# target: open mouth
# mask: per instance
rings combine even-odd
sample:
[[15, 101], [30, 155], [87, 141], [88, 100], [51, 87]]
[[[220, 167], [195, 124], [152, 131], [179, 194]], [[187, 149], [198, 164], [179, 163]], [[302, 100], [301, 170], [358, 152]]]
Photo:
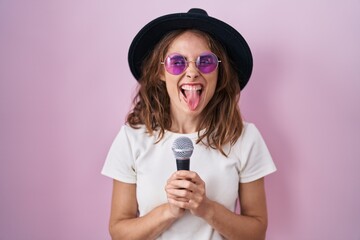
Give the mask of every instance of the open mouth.
[[181, 85], [180, 90], [188, 106], [191, 110], [195, 110], [198, 105], [200, 101], [202, 92], [203, 90], [203, 86], [199, 84], [183, 84], [185, 85]]

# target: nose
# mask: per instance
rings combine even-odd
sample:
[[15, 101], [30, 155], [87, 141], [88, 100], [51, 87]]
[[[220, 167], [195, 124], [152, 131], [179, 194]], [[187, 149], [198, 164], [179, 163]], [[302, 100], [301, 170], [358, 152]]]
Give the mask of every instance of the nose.
[[189, 78], [194, 79], [198, 77], [199, 75], [199, 71], [196, 66], [195, 61], [188, 61], [188, 66], [186, 70], [186, 77]]

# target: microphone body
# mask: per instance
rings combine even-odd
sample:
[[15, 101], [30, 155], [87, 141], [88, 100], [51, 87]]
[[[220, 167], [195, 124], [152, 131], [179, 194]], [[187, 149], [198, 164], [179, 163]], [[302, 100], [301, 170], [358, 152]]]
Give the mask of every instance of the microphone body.
[[193, 152], [193, 144], [190, 138], [186, 137], [179, 137], [173, 142], [172, 149], [176, 160], [177, 170], [190, 170], [190, 158]]
[[189, 171], [190, 169], [190, 159], [176, 159], [177, 170], [179, 171], [180, 170], [185, 170]]

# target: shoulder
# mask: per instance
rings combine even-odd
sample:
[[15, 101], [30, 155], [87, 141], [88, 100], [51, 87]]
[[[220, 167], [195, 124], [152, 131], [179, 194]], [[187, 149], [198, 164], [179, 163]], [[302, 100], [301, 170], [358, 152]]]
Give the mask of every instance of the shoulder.
[[247, 155], [252, 152], [252, 153], [262, 151], [267, 151], [267, 147], [265, 142], [260, 132], [254, 123], [244, 122], [243, 130], [241, 135], [238, 140], [235, 144], [235, 149], [237, 149], [240, 151], [241, 155]]
[[146, 128], [143, 126], [139, 126], [139, 128], [133, 128], [130, 126], [126, 124], [125, 124], [121, 126], [115, 138], [114, 143], [120, 147], [121, 145], [128, 144], [132, 145], [139, 141], [140, 139], [144, 139], [144, 138], [146, 135]]
[[127, 124], [126, 124], [121, 127], [120, 134], [126, 137], [127, 141], [133, 146], [153, 145], [157, 140], [156, 134], [151, 135], [147, 130], [145, 125], [139, 125], [139, 127], [135, 128], [132, 127]]
[[258, 129], [255, 125], [255, 124], [248, 122], [244, 122], [243, 126], [243, 130], [241, 135], [239, 139], [240, 143], [241, 142], [255, 141], [259, 139], [259, 138], [262, 139], [262, 137]]
[[147, 131], [146, 132], [146, 127], [143, 125], [139, 125], [139, 127], [138, 128], [134, 128], [127, 124], [124, 124], [121, 128], [120, 132], [122, 132], [128, 136], [129, 137], [135, 137], [143, 135], [145, 135]]
[[241, 171], [240, 180], [241, 183], [250, 182], [258, 179], [275, 171], [276, 171], [276, 167], [272, 159], [271, 155], [263, 138], [258, 129], [254, 124], [245, 122], [243, 132], [238, 142], [238, 152], [240, 159], [240, 173]]

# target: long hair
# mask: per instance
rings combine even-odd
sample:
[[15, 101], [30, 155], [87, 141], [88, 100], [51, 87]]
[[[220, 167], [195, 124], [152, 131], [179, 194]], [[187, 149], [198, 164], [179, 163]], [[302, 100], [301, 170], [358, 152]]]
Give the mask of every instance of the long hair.
[[243, 124], [238, 103], [240, 95], [240, 88], [237, 74], [228, 56], [226, 51], [219, 42], [214, 39], [208, 34], [198, 30], [176, 30], [169, 33], [156, 45], [154, 49], [145, 59], [142, 65], [142, 74], [139, 80], [138, 92], [133, 101], [133, 108], [127, 117], [127, 123], [134, 128], [139, 128], [141, 124], [146, 126], [147, 132], [151, 135], [158, 130], [158, 142], [162, 139], [166, 130], [170, 129], [172, 124], [170, 113], [170, 100], [166, 88], [165, 81], [160, 80], [160, 75], [164, 70], [160, 62], [164, 59], [170, 45], [174, 39], [186, 31], [191, 31], [203, 37], [208, 43], [210, 50], [218, 56], [220, 60], [217, 85], [215, 92], [213, 96], [201, 114], [199, 126], [197, 126], [199, 136], [197, 143], [201, 142], [207, 146], [219, 150], [223, 155], [227, 156], [222, 147], [229, 142], [232, 146], [242, 134]]

